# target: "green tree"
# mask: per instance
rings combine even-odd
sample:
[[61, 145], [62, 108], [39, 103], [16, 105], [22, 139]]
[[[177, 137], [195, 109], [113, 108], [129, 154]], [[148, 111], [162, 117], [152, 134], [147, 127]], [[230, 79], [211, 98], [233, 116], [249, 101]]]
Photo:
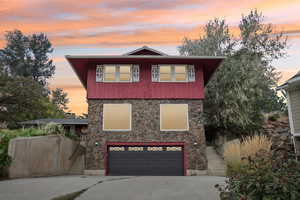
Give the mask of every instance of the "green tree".
[[[178, 47], [181, 55], [222, 56], [227, 57], [210, 81], [206, 88], [206, 98], [204, 102], [206, 121], [208, 126], [235, 134], [249, 133], [257, 131], [260, 127], [263, 117], [263, 111], [271, 109], [265, 109], [270, 102], [265, 100], [270, 98], [270, 93], [274, 94], [274, 88], [278, 79], [278, 75], [272, 65], [272, 61], [280, 58], [285, 55], [286, 45], [286, 39], [280, 34], [274, 34], [271, 24], [264, 24], [262, 15], [255, 10], [250, 12], [248, 16], [243, 16], [239, 25], [240, 33], [239, 39], [235, 39], [229, 32], [229, 28], [225, 20], [215, 19], [208, 22], [204, 29], [205, 35], [195, 40], [185, 38], [182, 45]], [[270, 103], [276, 103], [278, 99], [276, 94], [271, 96], [276, 99]], [[279, 109], [275, 106], [269, 106], [268, 108]]]
[[56, 90], [52, 90], [52, 94], [51, 98], [52, 102], [57, 108], [59, 110], [63, 112], [65, 112], [69, 109], [67, 105], [69, 102], [69, 98], [67, 96], [68, 94], [67, 93], [62, 90], [64, 89], [58, 88], [54, 89]]
[[15, 128], [19, 126], [17, 122], [28, 120], [40, 118], [55, 117], [61, 117], [63, 116], [49, 100], [48, 96], [44, 94], [47, 93], [44, 87], [35, 81], [30, 78], [26, 77], [12, 77], [2, 74], [0, 77], [0, 122], [4, 122], [7, 123], [9, 128]]
[[5, 48], [0, 50], [0, 64], [3, 68], [5, 72], [11, 76], [15, 77], [16, 76], [29, 77], [45, 86], [47, 82], [47, 79], [51, 77], [54, 73], [55, 67], [51, 59], [48, 58], [49, 54], [53, 52], [52, 46], [46, 35], [42, 33], [38, 34], [34, 34], [27, 36], [23, 34], [20, 30], [15, 30], [6, 32], [5, 37], [7, 43]]
[[26, 120], [41, 118], [62, 118], [67, 116], [67, 104], [69, 100], [66, 93], [60, 88], [50, 92], [47, 86], [47, 81], [54, 73], [55, 67], [48, 56], [53, 50], [51, 44], [46, 35], [42, 33], [26, 36], [19, 30], [7, 32], [5, 36], [7, 43], [6, 47], [4, 49], [0, 49], [0, 107], [1, 111], [0, 116], [0, 122], [6, 122], [10, 128], [18, 127], [18, 122]]

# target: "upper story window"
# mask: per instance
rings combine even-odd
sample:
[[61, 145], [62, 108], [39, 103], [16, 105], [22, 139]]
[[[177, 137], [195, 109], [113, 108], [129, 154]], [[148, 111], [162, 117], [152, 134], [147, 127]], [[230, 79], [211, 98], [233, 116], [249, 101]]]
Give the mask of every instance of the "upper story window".
[[155, 82], [191, 82], [195, 81], [195, 75], [194, 66], [192, 65], [181, 65], [177, 64], [179, 65], [153, 65], [152, 68], [152, 81]]
[[115, 66], [117, 65], [108, 65], [104, 66], [104, 82], [130, 82], [132, 78], [131, 73], [131, 66], [129, 65]]
[[96, 69], [96, 82], [138, 82], [139, 80], [139, 66], [137, 65], [121, 64], [123, 65], [98, 65]]
[[173, 81], [187, 81], [187, 70], [185, 65], [172, 65], [174, 66], [166, 65], [162, 65], [160, 66], [159, 67], [159, 79], [161, 82], [166, 81], [168, 82]]

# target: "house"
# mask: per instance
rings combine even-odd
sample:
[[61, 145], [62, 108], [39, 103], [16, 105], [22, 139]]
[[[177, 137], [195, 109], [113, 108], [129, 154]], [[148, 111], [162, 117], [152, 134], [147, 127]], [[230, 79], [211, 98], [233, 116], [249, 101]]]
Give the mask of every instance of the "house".
[[40, 119], [25, 121], [18, 123], [24, 127], [38, 127], [42, 125], [45, 125], [49, 123], [61, 124], [67, 132], [68, 131], [73, 132], [77, 134], [79, 136], [81, 136], [87, 132], [88, 120], [86, 119], [52, 119], [49, 118], [45, 119]]
[[285, 83], [278, 88], [281, 89], [285, 90], [287, 98], [288, 108], [289, 120], [291, 131], [292, 136], [295, 147], [295, 150], [298, 156], [300, 156], [300, 70], [296, 75], [291, 78]]
[[204, 89], [213, 74], [224, 58], [215, 56], [172, 56], [145, 46], [123, 55], [113, 55], [97, 56], [79, 55], [75, 56], [67, 55], [66, 57], [87, 92], [88, 110], [89, 119], [86, 140], [86, 153], [85, 166], [87, 174], [124, 175], [184, 175], [204, 173], [207, 168], [206, 147], [204, 129], [202, 119], [203, 109]]

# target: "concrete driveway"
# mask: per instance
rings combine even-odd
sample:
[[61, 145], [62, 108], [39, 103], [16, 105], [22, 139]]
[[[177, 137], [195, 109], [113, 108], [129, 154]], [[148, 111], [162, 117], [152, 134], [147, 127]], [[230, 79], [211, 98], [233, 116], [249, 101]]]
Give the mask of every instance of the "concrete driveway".
[[76, 200], [180, 200], [184, 199], [195, 200], [215, 200], [219, 199], [217, 190], [214, 187], [215, 184], [223, 184], [225, 179], [224, 177], [201, 176], [179, 177], [109, 177], [87, 176], [60, 176], [56, 177], [39, 178], [25, 179], [19, 179], [4, 181], [0, 181], [0, 199], [7, 200], [51, 200], [69, 194], [73, 194], [77, 192]]

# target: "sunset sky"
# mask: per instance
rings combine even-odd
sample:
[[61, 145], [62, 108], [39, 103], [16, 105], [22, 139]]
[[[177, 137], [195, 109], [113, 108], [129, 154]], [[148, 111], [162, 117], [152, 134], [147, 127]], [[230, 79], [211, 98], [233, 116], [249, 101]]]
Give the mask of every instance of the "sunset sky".
[[4, 35], [5, 31], [19, 29], [26, 34], [42, 32], [46, 33], [53, 45], [54, 49], [52, 56], [57, 68], [55, 76], [51, 81], [51, 88], [60, 87], [68, 92], [71, 102], [70, 109], [78, 114], [88, 112], [85, 98], [87, 94], [64, 57], [66, 55], [80, 55], [91, 54], [95, 55], [112, 54], [122, 54], [140, 47], [146, 45], [172, 55], [178, 55], [177, 48], [184, 37], [197, 38], [201, 32], [201, 27], [210, 19], [217, 17], [226, 19], [231, 28], [233, 34], [237, 35], [236, 30], [242, 14], [248, 14], [251, 9], [259, 9], [266, 17], [266, 22], [274, 24], [277, 32], [282, 31], [289, 37], [288, 57], [275, 62], [276, 67], [283, 75], [282, 82], [300, 70], [300, 0], [181, 0], [85, 0], [81, 1], [69, 0], [0, 0], [0, 48], [5, 46]]

